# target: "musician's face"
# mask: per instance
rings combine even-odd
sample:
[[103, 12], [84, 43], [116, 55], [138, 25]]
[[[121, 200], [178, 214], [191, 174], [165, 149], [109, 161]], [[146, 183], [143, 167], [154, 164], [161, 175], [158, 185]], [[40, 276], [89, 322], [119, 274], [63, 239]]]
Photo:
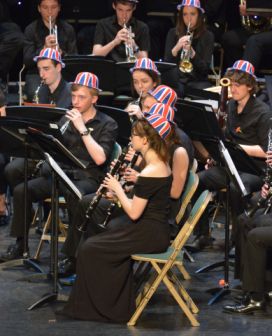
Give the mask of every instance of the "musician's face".
[[117, 5], [113, 4], [113, 9], [114, 9], [116, 13], [117, 19], [119, 25], [122, 26], [130, 20], [133, 14], [134, 9], [135, 11], [135, 6], [132, 4], [126, 4], [119, 3], [115, 4]]
[[49, 17], [51, 17], [52, 23], [54, 23], [60, 11], [60, 6], [57, 0], [43, 0], [39, 6], [38, 5], [38, 10], [41, 15], [42, 19], [44, 22], [44, 23], [48, 25], [49, 23]]
[[149, 95], [147, 95], [143, 102], [142, 107], [142, 112], [146, 112], [145, 113], [149, 111], [153, 104], [157, 103], [157, 101], [153, 96]]
[[244, 84], [240, 84], [236, 82], [231, 81], [230, 89], [232, 96], [232, 98], [238, 102], [243, 100], [250, 97], [250, 91], [253, 89]]
[[149, 90], [152, 90], [156, 85], [156, 84], [153, 80], [146, 72], [139, 70], [135, 70], [132, 75], [133, 80], [133, 84], [135, 89], [139, 96], [140, 95], [145, 96]]
[[98, 96], [93, 95], [88, 87], [84, 86], [79, 86], [77, 90], [76, 91], [72, 91], [71, 95], [72, 97], [72, 102], [73, 108], [75, 108], [82, 114], [86, 112], [97, 102]]
[[183, 9], [183, 17], [184, 23], [187, 27], [188, 26], [190, 22], [190, 29], [194, 29], [195, 25], [196, 26], [199, 14], [198, 9], [194, 7], [188, 6], [184, 6]]
[[62, 69], [60, 64], [55, 65], [50, 59], [42, 59], [38, 61], [37, 66], [39, 73], [40, 77], [44, 84], [48, 85], [49, 87], [58, 81], [60, 77], [61, 69]]
[[143, 137], [138, 135], [133, 131], [132, 130], [131, 137], [131, 144], [134, 150], [136, 151], [140, 151], [143, 147], [144, 143], [145, 145], [147, 141], [146, 137]]

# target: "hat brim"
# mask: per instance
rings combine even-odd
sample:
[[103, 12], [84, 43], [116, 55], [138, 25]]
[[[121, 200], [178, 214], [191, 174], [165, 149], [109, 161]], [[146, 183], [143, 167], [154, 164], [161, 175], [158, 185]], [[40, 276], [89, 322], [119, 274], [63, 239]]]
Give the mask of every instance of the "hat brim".
[[231, 70], [235, 71], [238, 71], [246, 73], [251, 76], [256, 80], [257, 80], [257, 79], [256, 75], [252, 74], [249, 73], [243, 70], [234, 68], [232, 67], [230, 67], [226, 69], [226, 73], [228, 71], [233, 71]]

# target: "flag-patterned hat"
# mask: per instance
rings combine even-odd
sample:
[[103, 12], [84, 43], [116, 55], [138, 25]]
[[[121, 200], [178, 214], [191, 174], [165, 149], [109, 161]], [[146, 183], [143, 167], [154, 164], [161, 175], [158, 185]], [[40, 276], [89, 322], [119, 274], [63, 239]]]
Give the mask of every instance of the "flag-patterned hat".
[[34, 57], [33, 60], [36, 62], [41, 59], [50, 59], [55, 61], [61, 64], [62, 68], [66, 67], [65, 66], [65, 65], [62, 61], [60, 53], [55, 49], [51, 48], [45, 48], [41, 50], [39, 55]]
[[97, 76], [92, 73], [88, 72], [82, 72], [77, 75], [75, 80], [73, 83], [73, 84], [77, 84], [98, 90], [98, 91], [102, 91], [103, 90], [99, 89], [99, 81]]
[[153, 104], [146, 115], [147, 116], [154, 115], [152, 114], [157, 114], [167, 119], [168, 121], [173, 123], [175, 114], [174, 110], [171, 106], [160, 103], [157, 103]]
[[133, 68], [130, 69], [131, 74], [132, 73], [136, 70], [149, 70], [153, 71], [158, 75], [160, 75], [160, 73], [157, 68], [155, 64], [151, 59], [147, 58], [139, 58], [135, 63], [133, 67]]
[[233, 70], [237, 70], [240, 71], [245, 72], [252, 76], [256, 79], [255, 73], [255, 69], [253, 65], [249, 62], [244, 60], [239, 60], [235, 62], [232, 67], [228, 68], [227, 67], [227, 71]]
[[187, 6], [198, 8], [203, 14], [205, 12], [203, 8], [202, 8], [199, 0], [183, 0], [182, 3], [177, 6], [177, 8], [179, 11], [182, 7]]
[[171, 125], [168, 120], [160, 115], [156, 114], [153, 114], [148, 116], [147, 115], [146, 119], [149, 123], [158, 133], [162, 139], [164, 139], [170, 134], [171, 130]]
[[177, 95], [175, 91], [171, 88], [169, 86], [163, 85], [158, 85], [154, 90], [150, 90], [148, 93], [154, 97], [157, 101], [166, 105], [170, 105], [173, 109], [174, 108], [177, 100]]

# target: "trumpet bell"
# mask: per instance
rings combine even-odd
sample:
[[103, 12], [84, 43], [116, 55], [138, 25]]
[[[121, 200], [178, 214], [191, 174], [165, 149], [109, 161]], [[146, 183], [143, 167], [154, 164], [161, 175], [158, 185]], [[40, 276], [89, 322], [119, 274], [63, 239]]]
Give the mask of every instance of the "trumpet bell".
[[184, 73], [191, 73], [193, 71], [193, 67], [192, 63], [188, 60], [182, 60], [179, 64], [179, 70]]

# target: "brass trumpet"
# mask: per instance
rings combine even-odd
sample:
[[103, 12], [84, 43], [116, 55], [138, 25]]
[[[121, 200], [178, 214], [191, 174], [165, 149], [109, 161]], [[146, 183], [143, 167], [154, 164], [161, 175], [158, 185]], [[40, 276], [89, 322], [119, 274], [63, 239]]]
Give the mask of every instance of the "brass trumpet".
[[54, 35], [55, 37], [56, 49], [58, 52], [58, 28], [56, 24], [55, 23], [53, 27], [52, 22], [52, 18], [50, 15], [49, 20], [49, 33], [50, 35]]
[[134, 53], [134, 50], [132, 41], [135, 36], [136, 35], [132, 32], [132, 28], [131, 26], [127, 27], [126, 23], [124, 20], [123, 28], [124, 28], [127, 30], [128, 34], [128, 40], [129, 41], [125, 42], [125, 46], [126, 58], [127, 56], [126, 62], [131, 63], [135, 63], [137, 59]]
[[193, 65], [191, 61], [190, 62], [191, 56], [191, 48], [193, 36], [193, 32], [190, 31], [190, 27], [191, 23], [189, 22], [187, 29], [186, 35], [189, 36], [189, 46], [188, 50], [183, 48], [180, 56], [179, 69], [181, 72], [186, 73], [191, 73], [193, 70]]

